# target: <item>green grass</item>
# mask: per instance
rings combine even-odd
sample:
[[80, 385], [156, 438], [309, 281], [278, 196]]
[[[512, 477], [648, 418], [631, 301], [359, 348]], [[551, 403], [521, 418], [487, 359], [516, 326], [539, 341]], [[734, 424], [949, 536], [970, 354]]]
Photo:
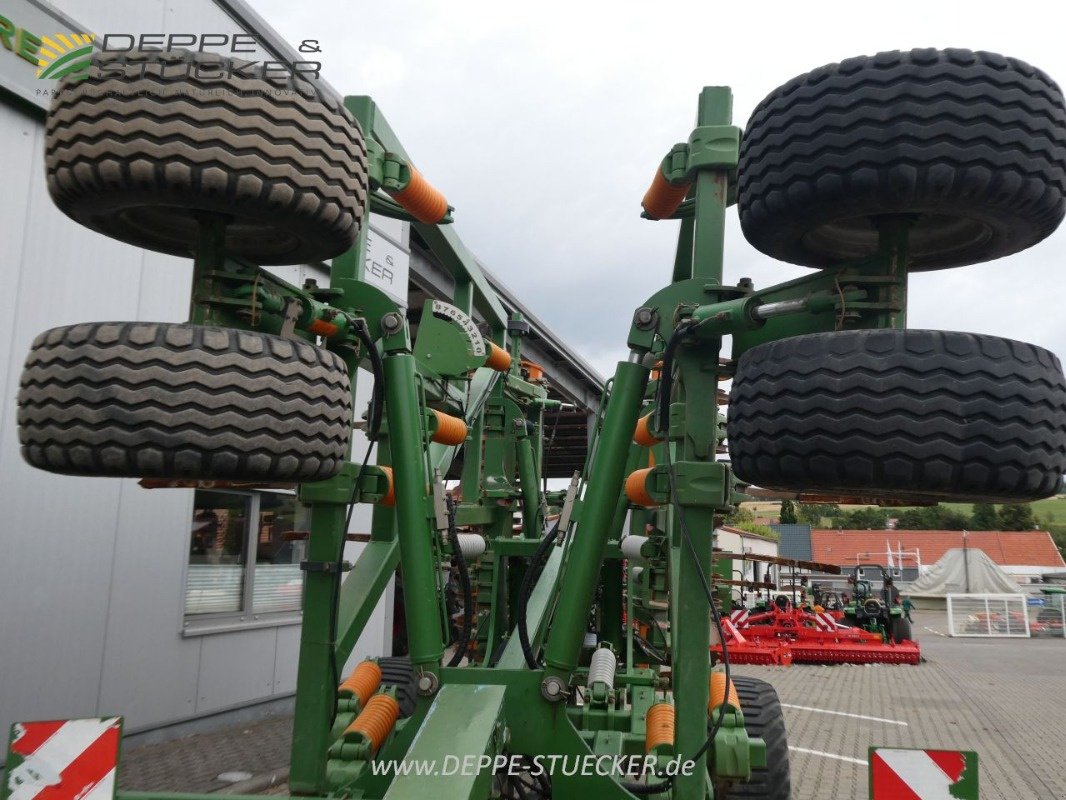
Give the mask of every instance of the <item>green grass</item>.
[[[1066, 494], [1037, 501], [1030, 504], [1032, 508], [1038, 524], [1043, 527], [1049, 522], [1066, 524]], [[941, 503], [940, 505], [967, 515], [972, 514], [972, 505], [965, 503]]]

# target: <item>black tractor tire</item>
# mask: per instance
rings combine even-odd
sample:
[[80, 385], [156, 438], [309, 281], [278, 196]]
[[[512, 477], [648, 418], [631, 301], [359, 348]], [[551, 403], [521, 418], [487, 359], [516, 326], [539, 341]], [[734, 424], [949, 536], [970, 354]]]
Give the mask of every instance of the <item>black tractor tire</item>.
[[208, 53], [177, 51], [96, 52], [85, 79], [64, 79], [55, 95], [46, 124], [45, 155], [48, 188], [58, 208], [84, 226], [132, 245], [188, 257], [196, 245], [201, 218], [221, 214], [227, 221], [225, 252], [263, 265], [304, 263], [328, 259], [353, 247], [367, 203], [367, 151], [358, 123], [335, 97], [311, 80], [285, 73], [282, 79], [257, 75], [248, 63]]
[[63, 475], [278, 482], [316, 481], [335, 475], [345, 461], [352, 420], [350, 381], [344, 362], [335, 354], [307, 343], [255, 332], [182, 324], [138, 322], [104, 322], [54, 328], [37, 337], [24, 365], [18, 398], [18, 425], [23, 458], [33, 466]]
[[741, 480], [765, 488], [836, 492], [874, 497], [995, 502], [1023, 502], [1050, 496], [1059, 490], [1066, 465], [1066, 384], [1058, 358], [1041, 347], [992, 336], [941, 331], [884, 329], [811, 334], [752, 347], [740, 357], [730, 395], [727, 434], [733, 469]]
[[894, 642], [898, 644], [904, 641], [910, 640], [913, 641], [913, 635], [911, 622], [904, 618], [896, 618], [892, 624], [892, 637]]
[[747, 735], [765, 740], [767, 753], [767, 767], [753, 769], [751, 778], [748, 782], [732, 784], [725, 792], [724, 800], [790, 800], [791, 794], [789, 755], [784, 716], [776, 690], [767, 682], [746, 676], [730, 675], [739, 696]]
[[417, 683], [412, 663], [408, 657], [381, 657], [377, 661], [382, 673], [381, 687], [395, 687], [401, 718], [409, 717], [414, 711], [417, 703]]
[[955, 49], [916, 49], [852, 58], [797, 77], [767, 96], [752, 114], [743, 137], [738, 170], [738, 207], [744, 235], [755, 248], [779, 260], [811, 267], [831, 267], [872, 256], [877, 249], [876, 217], [905, 214], [913, 219], [909, 248], [909, 269], [924, 270], [979, 263], [1019, 252], [1046, 238], [1060, 225], [1066, 206], [1066, 109], [1060, 87], [1043, 72], [1021, 61], [992, 53]]

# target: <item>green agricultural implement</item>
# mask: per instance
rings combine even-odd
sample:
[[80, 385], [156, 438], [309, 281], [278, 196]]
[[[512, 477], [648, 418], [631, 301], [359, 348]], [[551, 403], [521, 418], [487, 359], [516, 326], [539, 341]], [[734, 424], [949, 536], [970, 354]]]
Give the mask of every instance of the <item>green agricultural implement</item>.
[[[564, 494], [542, 489], [545, 386], [522, 362], [524, 320], [507, 314], [452, 228], [449, 205], [419, 174], [377, 105], [368, 96], [336, 100], [300, 78], [252, 77], [213, 56], [180, 52], [101, 55], [87, 78], [61, 86], [47, 124], [47, 178], [56, 205], [79, 223], [132, 244], [193, 258], [190, 323], [104, 322], [56, 328], [40, 335], [27, 361], [18, 402], [24, 459], [54, 473], [192, 482], [296, 485], [310, 522], [289, 790], [292, 795], [343, 798], [789, 798], [788, 751], [780, 705], [771, 687], [712, 662], [709, 649], [723, 638], [712, 561], [716, 523], [755, 487], [938, 500], [1025, 501], [1053, 494], [1066, 470], [1066, 385], [1057, 358], [1039, 347], [986, 335], [906, 329], [908, 274], [1004, 257], [1050, 236], [1062, 219], [1066, 189], [1066, 111], [1059, 89], [1046, 75], [1021, 62], [982, 52], [918, 50], [848, 60], [797, 78], [762, 101], [743, 132], [731, 123], [731, 90], [712, 86], [700, 92], [692, 134], [664, 157], [644, 201], [646, 218], [680, 220], [671, 279], [633, 311], [627, 354], [607, 383], [586, 466]], [[407, 221], [455, 280], [451, 297], [408, 310], [364, 280], [367, 210]], [[725, 212], [735, 203], [748, 241], [770, 257], [815, 268], [809, 275], [766, 288], [724, 280]], [[384, 658], [340, 674], [383, 591], [398, 570], [402, 579], [406, 659]], [[333, 259], [329, 287], [289, 285], [261, 267]], [[356, 564], [341, 561], [350, 510], [357, 502], [375, 505], [369, 540]], [[372, 400], [360, 422], [352, 403], [359, 365], [374, 375]], [[350, 448], [355, 424], [377, 445], [375, 463]], [[445, 575], [457, 578], [463, 596], [457, 624], [449, 612]], [[460, 448], [463, 456], [458, 492], [444, 481]], [[589, 316], [620, 313], [589, 298]]]
[[[844, 620], [846, 624], [879, 634], [885, 642], [900, 642], [912, 639], [911, 624], [905, 617], [891, 573], [880, 564], [860, 564], [855, 567], [848, 581], [852, 591], [851, 601], [844, 606]], [[877, 571], [880, 581], [879, 587], [875, 587], [872, 581], [861, 577], [867, 571]]]

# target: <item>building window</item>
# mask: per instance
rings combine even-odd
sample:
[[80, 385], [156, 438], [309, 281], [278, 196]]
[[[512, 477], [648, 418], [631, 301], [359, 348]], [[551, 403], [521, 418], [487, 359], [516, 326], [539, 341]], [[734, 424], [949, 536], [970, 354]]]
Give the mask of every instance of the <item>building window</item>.
[[307, 525], [305, 519], [306, 512], [292, 493], [196, 490], [191, 526], [184, 609], [186, 630], [275, 623], [294, 618], [301, 608], [303, 577], [299, 565], [305, 558]]

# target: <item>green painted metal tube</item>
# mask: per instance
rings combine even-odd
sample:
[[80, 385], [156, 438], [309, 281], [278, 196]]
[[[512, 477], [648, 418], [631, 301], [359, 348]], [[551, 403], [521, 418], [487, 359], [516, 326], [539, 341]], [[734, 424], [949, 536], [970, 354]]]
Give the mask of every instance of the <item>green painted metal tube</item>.
[[578, 534], [573, 539], [562, 579], [557, 614], [548, 636], [545, 659], [549, 672], [567, 680], [577, 662], [586, 627], [588, 610], [594, 595], [619, 496], [622, 490], [631, 442], [649, 374], [648, 368], [639, 363], [639, 354], [634, 352], [630, 361], [619, 363], [616, 369], [612, 392], [594, 457], [588, 473], [590, 477], [584, 501]]
[[[698, 172], [696, 184], [696, 215], [694, 220], [692, 269], [691, 276], [705, 278], [714, 283], [721, 283], [725, 234], [725, 213], [727, 206], [728, 174], [724, 169], [705, 170]], [[729, 87], [706, 87], [701, 91], [697, 117], [699, 126], [727, 125], [731, 122], [732, 96]], [[675, 264], [675, 281], [679, 273]]]
[[336, 645], [336, 655], [339, 665], [346, 662], [389, 581], [392, 577], [398, 562], [399, 549], [396, 542], [392, 541], [369, 541], [341, 588], [338, 612], [338, 633]]
[[[303, 613], [297, 682], [297, 700], [294, 717], [290, 772], [290, 785], [294, 792], [302, 794], [325, 794], [325, 762], [322, 756], [329, 745], [330, 721], [336, 700], [336, 685], [333, 681], [335, 657], [330, 609], [335, 601], [335, 574], [323, 572], [308, 572], [305, 579]], [[339, 551], [346, 513], [345, 504], [316, 503], [311, 506], [311, 529], [307, 559], [312, 562], [334, 562]]]
[[[522, 511], [523, 523], [523, 536], [527, 538], [539, 538], [542, 534], [540, 522], [540, 504], [539, 483], [532, 438], [527, 435], [520, 435], [516, 443], [518, 470], [523, 507]], [[524, 420], [519, 420], [524, 425]]]
[[396, 500], [396, 513], [410, 658], [414, 665], [437, 670], [443, 650], [439, 603], [435, 588], [437, 584], [431, 540], [432, 534], [427, 505], [428, 488], [423, 459], [422, 414], [416, 391], [416, 366], [414, 356], [405, 352], [386, 354], [384, 361], [385, 395]]
[[695, 223], [693, 217], [682, 219], [681, 222], [672, 277], [672, 281], [676, 282], [690, 278], [692, 274], [693, 240]]

